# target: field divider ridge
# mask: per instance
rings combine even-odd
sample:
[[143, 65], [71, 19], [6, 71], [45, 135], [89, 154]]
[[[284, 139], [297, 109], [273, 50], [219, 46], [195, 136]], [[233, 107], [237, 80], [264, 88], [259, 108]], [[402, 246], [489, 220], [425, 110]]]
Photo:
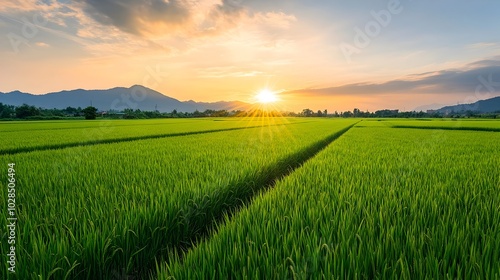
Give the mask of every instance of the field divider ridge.
[[[210, 237], [217, 228], [225, 219], [229, 219], [236, 214], [241, 207], [251, 202], [254, 197], [260, 193], [273, 188], [276, 183], [293, 172], [360, 122], [356, 122], [330, 135], [325, 138], [314, 143], [308, 147], [279, 160], [275, 163], [260, 170], [244, 179], [229, 185], [230, 187], [218, 191], [209, 195], [192, 199], [188, 205], [183, 208], [177, 213], [175, 227], [169, 228], [167, 235], [181, 237], [173, 245], [172, 251], [168, 256], [173, 260], [182, 260], [183, 256], [191, 248]], [[154, 270], [148, 272], [152, 274]]]
[[471, 131], [492, 132], [500, 132], [500, 128], [479, 127], [455, 127], [435, 126], [419, 126], [399, 125], [392, 125], [391, 128], [406, 129], [420, 129], [441, 130], [454, 130]]
[[[67, 127], [45, 128], [39, 128], [35, 129], [31, 128], [19, 130], [1, 130], [0, 132], [20, 132], [41, 131], [50, 131], [69, 130], [88, 129], [97, 128], [99, 128], [95, 126], [82, 126], [78, 127]], [[119, 127], [127, 127], [146, 126], [152, 126], [167, 125], [178, 124], [182, 124], [182, 122], [170, 122], [168, 123], [164, 123], [142, 124], [114, 124], [114, 126]]]
[[[0, 149], [0, 154], [5, 155], [10, 155], [38, 151], [55, 150], [69, 148], [79, 147], [103, 144], [107, 144], [127, 142], [143, 140], [164, 138], [185, 136], [201, 134], [215, 133], [219, 132], [232, 131], [256, 128], [264, 126], [262, 125], [257, 125], [255, 126], [251, 126], [239, 127], [216, 129], [196, 131], [179, 132], [159, 134], [147, 135], [133, 137], [119, 138], [108, 139], [94, 140], [82, 142], [75, 142], [59, 144], [49, 145], [36, 146], [32, 147], [23, 147], [7, 149]], [[298, 123], [290, 123], [288, 124], [280, 124], [264, 125], [267, 126], [273, 126], [292, 125]]]
[[[182, 256], [195, 245], [204, 240], [212, 238], [220, 225], [224, 225], [226, 218], [233, 220], [244, 206], [253, 203], [258, 195], [267, 193], [278, 181], [296, 170], [359, 122], [352, 120], [335, 122], [325, 121], [303, 125], [296, 123], [271, 123], [245, 124], [231, 127], [232, 132], [194, 135], [189, 137], [164, 138], [97, 146], [75, 162], [69, 155], [72, 149], [43, 151], [33, 153], [14, 155], [13, 159], [24, 166], [20, 169], [26, 188], [23, 194], [23, 214], [34, 218], [26, 218], [22, 226], [22, 236], [32, 241], [21, 244], [25, 258], [20, 258], [20, 267], [28, 268], [21, 273], [23, 279], [41, 278], [74, 279], [145, 279], [156, 271], [157, 265]], [[103, 170], [101, 163], [108, 163], [111, 168], [116, 164], [118, 171]], [[58, 205], [41, 210], [39, 215], [37, 204], [41, 201], [46, 205]], [[47, 167], [45, 156], [53, 163], [53, 169]], [[130, 166], [138, 166], [137, 172], [131, 172]], [[177, 148], [181, 151], [175, 155], [171, 152]], [[197, 151], [189, 160], [190, 151]], [[206, 174], [197, 179], [199, 171]], [[105, 150], [111, 150], [108, 156]], [[226, 155], [229, 150], [234, 153]]]

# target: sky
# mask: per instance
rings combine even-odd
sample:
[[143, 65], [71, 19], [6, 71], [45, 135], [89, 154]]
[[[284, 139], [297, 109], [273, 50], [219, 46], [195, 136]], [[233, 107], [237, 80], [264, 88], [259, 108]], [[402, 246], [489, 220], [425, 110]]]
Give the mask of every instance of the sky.
[[299, 111], [305, 108], [330, 111], [396, 109], [406, 111], [469, 103], [500, 95], [500, 2], [496, 0], [485, 1], [447, 0], [360, 0], [356, 1], [294, 0], [47, 0], [41, 1], [3, 0], [0, 6], [0, 92], [20, 91], [38, 94], [75, 89], [105, 89], [140, 84], [182, 101], [191, 100], [207, 102], [236, 100], [253, 103], [259, 92], [266, 89], [277, 93], [279, 100], [275, 105], [280, 110]]

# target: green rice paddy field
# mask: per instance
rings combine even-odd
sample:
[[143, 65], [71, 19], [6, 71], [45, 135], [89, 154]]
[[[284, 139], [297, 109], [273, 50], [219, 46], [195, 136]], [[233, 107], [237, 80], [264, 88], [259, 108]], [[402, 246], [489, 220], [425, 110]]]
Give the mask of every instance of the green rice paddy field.
[[500, 120], [449, 120], [288, 118], [217, 118], [211, 119], [126, 120], [24, 122], [0, 122], [0, 217], [2, 221], [0, 251], [0, 279], [500, 279]]

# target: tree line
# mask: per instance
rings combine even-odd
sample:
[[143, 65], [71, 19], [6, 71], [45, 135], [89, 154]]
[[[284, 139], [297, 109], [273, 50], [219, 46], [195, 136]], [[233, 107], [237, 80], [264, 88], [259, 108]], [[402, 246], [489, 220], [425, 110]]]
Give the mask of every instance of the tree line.
[[445, 117], [460, 118], [500, 118], [500, 111], [493, 113], [482, 113], [471, 111], [451, 112], [446, 114], [436, 111], [429, 113], [420, 111], [402, 112], [398, 110], [380, 110], [373, 112], [366, 111], [364, 112], [355, 107], [352, 111], [344, 111], [329, 113], [327, 109], [314, 111], [308, 108], [304, 109], [300, 112], [291, 112], [269, 111], [256, 109], [247, 111], [237, 110], [211, 110], [188, 112], [180, 112], [174, 109], [172, 112], [144, 111], [137, 109], [126, 109], [122, 111], [100, 111], [96, 108], [92, 106], [81, 108], [68, 107], [64, 109], [46, 109], [25, 104], [18, 106], [8, 105], [0, 103], [0, 119], [46, 120], [63, 119], [94, 119], [98, 118], [119, 119], [141, 119], [164, 118], [192, 118], [215, 117], [242, 117], [257, 116], [280, 117], [326, 117], [349, 118], [441, 118]]

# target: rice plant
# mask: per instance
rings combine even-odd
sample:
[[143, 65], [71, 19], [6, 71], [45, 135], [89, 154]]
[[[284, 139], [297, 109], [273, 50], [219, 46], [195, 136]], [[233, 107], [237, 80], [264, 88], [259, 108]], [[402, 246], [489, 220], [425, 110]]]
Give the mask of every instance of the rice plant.
[[[4, 167], [10, 162], [16, 162], [18, 217], [17, 273], [13, 275], [7, 273], [6, 256], [2, 253], [1, 278], [34, 279], [115, 279], [116, 275], [123, 277], [143, 277], [153, 268], [156, 262], [187, 248], [215, 225], [219, 218], [253, 196], [269, 183], [270, 178], [277, 178], [302, 162], [319, 148], [328, 144], [332, 137], [356, 122], [355, 120], [316, 120], [290, 125], [264, 125], [259, 121], [247, 121], [246, 126], [259, 126], [242, 130], [77, 147], [56, 150], [38, 151], [0, 156], [0, 162]], [[0, 209], [6, 209], [6, 193], [1, 191]], [[1, 242], [0, 252], [6, 252], [8, 244]], [[6, 182], [7, 176], [1, 171], [0, 181]], [[2, 210], [0, 218], [4, 220], [6, 214]], [[203, 124], [193, 123], [200, 128], [204, 128]], [[2, 231], [2, 241], [7, 233]]]
[[166, 263], [159, 263], [156, 279], [500, 279], [500, 134], [488, 132], [398, 129], [362, 122], [332, 144], [289, 176], [278, 182], [272, 190], [262, 194], [235, 217], [226, 219], [209, 240], [200, 244], [180, 260], [174, 256]]
[[304, 121], [292, 118], [222, 118], [218, 119], [195, 119], [139, 120], [105, 120], [88, 121], [40, 122], [0, 122], [0, 154], [10, 154], [40, 150], [64, 148], [82, 145], [112, 143], [137, 140], [219, 131], [268, 125], [281, 125], [302, 122]]

